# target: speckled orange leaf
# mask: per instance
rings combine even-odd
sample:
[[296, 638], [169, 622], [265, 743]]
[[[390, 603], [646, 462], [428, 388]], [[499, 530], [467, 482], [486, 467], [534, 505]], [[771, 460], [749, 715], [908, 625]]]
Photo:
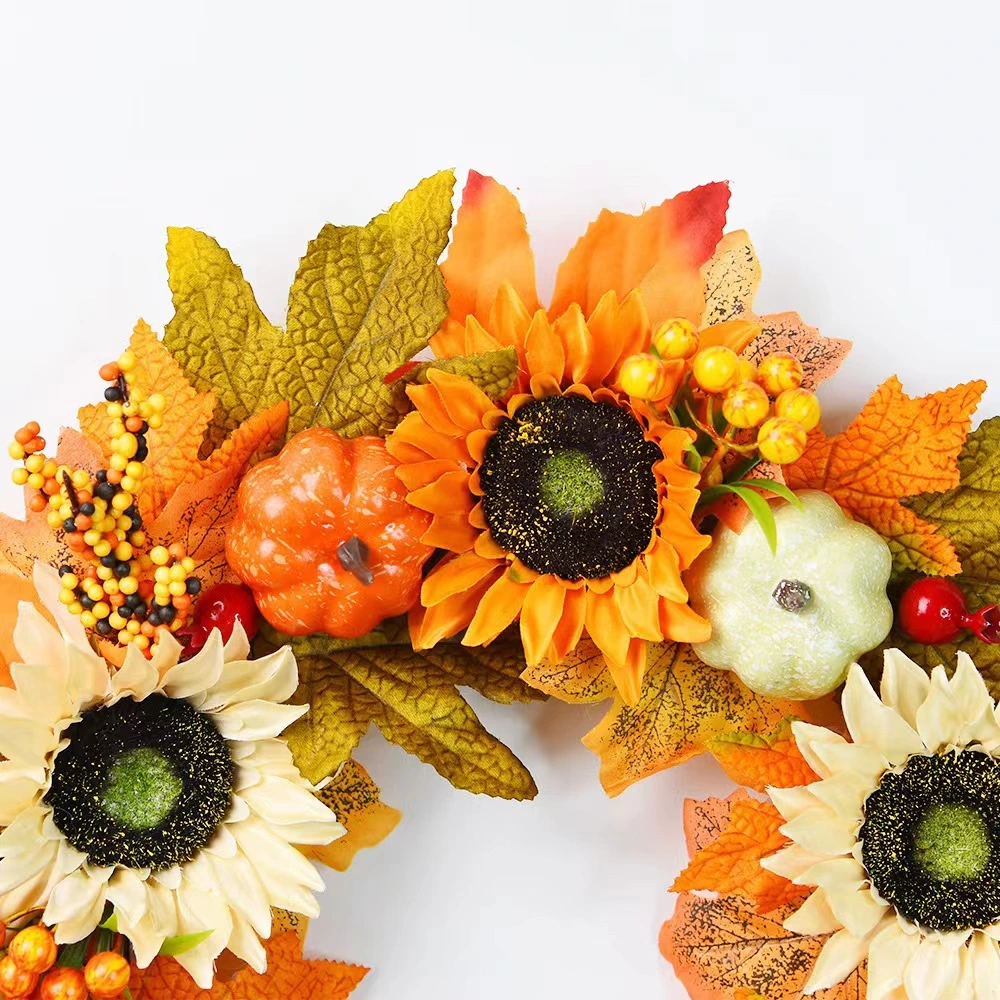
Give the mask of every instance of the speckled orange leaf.
[[[48, 525], [45, 513], [34, 513], [26, 508], [26, 519], [22, 520], [0, 513], [0, 552], [22, 576], [30, 578], [36, 560], [57, 566], [66, 560], [68, 551], [61, 541], [61, 533], [53, 532]], [[99, 467], [101, 459], [99, 451], [80, 433], [71, 429], [63, 429], [60, 434], [55, 458], [58, 463], [74, 469], [80, 468], [94, 471]], [[26, 502], [35, 492], [25, 488]]]
[[488, 326], [491, 309], [501, 283], [506, 280], [513, 286], [530, 314], [538, 308], [535, 278], [535, 264], [525, 219], [515, 195], [494, 179], [472, 170], [469, 174], [457, 215], [447, 256], [441, 267], [449, 297], [449, 318], [463, 325], [468, 316], [473, 316], [484, 326]]
[[671, 888], [672, 892], [710, 891], [725, 895], [739, 894], [753, 901], [763, 914], [790, 902], [802, 900], [810, 891], [764, 869], [760, 864], [761, 859], [781, 849], [789, 842], [778, 830], [786, 822], [771, 803], [748, 798], [731, 802], [728, 825], [716, 839], [695, 853], [686, 869], [679, 875]]
[[342, 764], [329, 784], [318, 793], [318, 797], [333, 811], [337, 818], [347, 829], [347, 833], [327, 846], [302, 848], [308, 857], [338, 871], [347, 871], [359, 850], [376, 846], [397, 826], [403, 814], [381, 801], [379, 789], [363, 767], [353, 758]]
[[768, 786], [785, 788], [808, 784], [819, 779], [805, 761], [792, 735], [790, 721], [784, 719], [773, 733], [767, 735], [739, 732], [723, 734], [709, 741], [707, 747], [730, 778], [736, 783], [764, 792]]
[[559, 663], [545, 663], [526, 667], [520, 676], [523, 681], [546, 694], [571, 704], [588, 704], [602, 701], [612, 697], [616, 688], [603, 655], [590, 639], [585, 639]]
[[875, 392], [860, 414], [844, 432], [829, 439], [821, 430], [813, 431], [803, 458], [784, 469], [787, 484], [794, 489], [815, 488], [831, 494], [845, 510], [883, 535], [892, 547], [896, 569], [943, 575], [956, 575], [962, 568], [952, 543], [936, 528], [899, 503], [902, 498], [948, 490], [960, 484], [958, 457], [971, 427], [971, 417], [987, 385], [982, 381], [975, 381], [923, 397], [909, 398], [896, 377], [890, 378]]
[[805, 323], [796, 312], [765, 315], [757, 320], [761, 328], [760, 334], [749, 345], [742, 355], [756, 365], [767, 355], [777, 352], [789, 352], [801, 362], [804, 372], [803, 386], [814, 391], [818, 385], [835, 374], [853, 346], [851, 341], [822, 336], [818, 329]]
[[621, 300], [637, 287], [641, 292], [653, 325], [670, 317], [685, 317], [700, 323], [705, 304], [704, 283], [700, 268], [709, 260], [721, 239], [730, 196], [728, 184], [719, 182], [705, 185], [673, 197], [639, 215], [603, 210], [566, 257], [557, 272], [556, 285], [549, 311], [552, 316], [560, 315], [573, 303], [578, 303], [588, 317], [604, 293], [613, 289]]
[[134, 969], [130, 989], [135, 1000], [280, 1000], [345, 1000], [369, 970], [363, 967], [325, 960], [307, 960], [302, 957], [302, 943], [294, 932], [287, 932], [271, 938], [266, 944], [268, 955], [268, 971], [261, 976], [245, 968], [227, 982], [216, 982], [211, 990], [201, 990], [174, 959], [160, 957], [146, 970]]
[[733, 803], [749, 799], [749, 794], [741, 787], [726, 798], [686, 799], [683, 808], [683, 826], [687, 851], [690, 858], [717, 839], [729, 824], [730, 813]]
[[712, 256], [703, 266], [701, 270], [704, 285], [705, 306], [702, 318], [702, 325], [709, 326], [747, 316], [752, 318], [752, 306], [761, 278], [761, 268], [749, 236], [744, 229], [725, 234], [717, 246]]
[[802, 703], [768, 699], [749, 691], [732, 672], [707, 667], [687, 645], [665, 644], [650, 647], [648, 664], [638, 703], [628, 707], [617, 693], [606, 717], [583, 739], [584, 744], [601, 758], [600, 778], [605, 791], [613, 797], [635, 782], [703, 753], [707, 741], [728, 731], [769, 732], [786, 716], [806, 717], [807, 709]]
[[739, 987], [733, 994], [734, 1000], [768, 1000], [768, 998], [754, 990], [742, 987]]
[[[711, 899], [684, 892], [678, 899], [674, 916], [662, 926], [659, 941], [661, 953], [670, 962], [692, 1000], [734, 1000], [739, 989], [774, 1000], [801, 1000], [802, 991], [826, 938], [797, 936], [783, 928], [782, 923], [799, 905], [791, 904], [769, 914], [757, 914], [748, 901], [737, 895]], [[862, 966], [837, 987], [813, 994], [819, 1000], [864, 1000], [866, 993], [866, 967]]]

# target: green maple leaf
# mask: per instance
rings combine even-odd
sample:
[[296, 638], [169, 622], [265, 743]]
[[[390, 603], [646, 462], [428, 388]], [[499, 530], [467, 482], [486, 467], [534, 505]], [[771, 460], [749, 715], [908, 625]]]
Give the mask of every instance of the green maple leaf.
[[[921, 517], [937, 526], [953, 544], [962, 566], [962, 572], [953, 578], [965, 595], [970, 608], [1000, 603], [1000, 416], [986, 421], [970, 435], [959, 461], [961, 481], [958, 487], [940, 494], [927, 494], [907, 501], [906, 505]], [[994, 697], [1000, 697], [1000, 646], [986, 644], [967, 632], [955, 643], [928, 646], [912, 641], [896, 627], [884, 645], [866, 658], [865, 667], [875, 676], [881, 672], [881, 653], [885, 648], [898, 647], [914, 660], [928, 668], [942, 664], [952, 671], [959, 650], [967, 652], [985, 677]]]
[[[469, 686], [497, 703], [527, 702], [545, 697], [518, 679], [525, 662], [518, 642], [501, 639], [484, 649], [471, 649], [454, 642], [444, 642], [431, 650], [415, 652], [410, 645], [405, 622], [393, 621], [360, 640], [338, 640], [322, 635], [290, 640], [299, 662], [300, 686], [295, 701], [310, 703], [310, 713], [290, 728], [286, 735], [297, 764], [307, 778], [316, 783], [334, 772], [349, 756], [373, 723], [390, 740], [431, 765], [457, 788], [515, 800], [535, 797], [537, 789], [527, 769], [503, 743], [486, 731], [456, 685]], [[271, 647], [284, 639], [272, 632], [265, 641]]]
[[271, 324], [262, 313], [239, 267], [213, 238], [191, 229], [168, 230], [168, 273], [176, 313], [165, 330], [165, 343], [198, 389], [215, 391], [220, 403], [210, 436], [216, 438], [254, 413], [286, 398], [291, 403], [289, 434], [319, 424], [349, 437], [378, 432], [391, 419], [396, 391], [384, 378], [423, 349], [446, 315], [446, 292], [437, 262], [447, 243], [452, 217], [453, 171], [443, 171], [421, 182], [396, 204], [364, 226], [325, 226], [307, 248], [290, 291], [286, 332]]

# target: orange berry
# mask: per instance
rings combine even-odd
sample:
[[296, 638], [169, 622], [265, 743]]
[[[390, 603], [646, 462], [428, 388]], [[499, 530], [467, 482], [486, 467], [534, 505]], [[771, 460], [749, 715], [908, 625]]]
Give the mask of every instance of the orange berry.
[[91, 529], [93, 525], [93, 519], [87, 515], [79, 514], [75, 520], [75, 524], [78, 531], [87, 531]]
[[180, 612], [188, 610], [191, 606], [191, 599], [187, 594], [178, 596], [172, 598], [172, 603], [176, 611]]
[[143, 422], [142, 417], [132, 416], [125, 421], [126, 430], [133, 434], [135, 434], [142, 430]]
[[764, 389], [754, 382], [742, 382], [727, 390], [722, 406], [723, 415], [729, 423], [738, 428], [745, 429], [755, 427], [765, 420], [770, 410], [770, 402]]
[[46, 972], [54, 965], [58, 954], [58, 949], [52, 933], [45, 927], [39, 924], [25, 928], [17, 933], [8, 947], [8, 956], [22, 969], [30, 973], [39, 974]]
[[113, 1000], [128, 986], [131, 971], [130, 966], [123, 956], [116, 952], [100, 952], [91, 957], [84, 969], [85, 986], [96, 1000]]
[[59, 493], [61, 489], [61, 486], [58, 481], [52, 478], [46, 480], [41, 491], [47, 496], [53, 496]]
[[757, 376], [757, 369], [755, 365], [745, 358], [741, 356], [738, 360], [738, 367], [734, 383], [750, 381], [755, 381]]
[[107, 471], [107, 481], [114, 485], [119, 485], [123, 476], [123, 472], [112, 468]]
[[758, 433], [758, 447], [761, 455], [767, 460], [782, 465], [794, 463], [801, 457], [807, 447], [807, 433], [802, 425], [785, 417], [772, 417], [763, 424]]
[[11, 1000], [28, 997], [35, 989], [38, 983], [38, 975], [21, 968], [9, 954], [0, 959], [0, 993]]
[[794, 420], [803, 426], [806, 431], [812, 431], [818, 424], [821, 417], [821, 406], [815, 394], [805, 389], [799, 388], [785, 391], [779, 395], [775, 403], [775, 411], [776, 415]]
[[622, 391], [637, 399], [659, 399], [665, 394], [668, 388], [667, 372], [661, 360], [650, 354], [637, 354], [626, 358], [621, 366], [618, 381]]
[[794, 356], [787, 352], [778, 352], [763, 359], [758, 368], [757, 379], [770, 396], [776, 397], [786, 390], [795, 389], [801, 385], [804, 375], [801, 363]]
[[25, 427], [16, 432], [14, 438], [20, 445], [27, 445], [32, 440], [35, 435]]
[[179, 561], [186, 557], [186, 548], [184, 544], [179, 542], [175, 542], [170, 545], [168, 549], [168, 553], [172, 559]]
[[702, 390], [711, 394], [720, 393], [733, 384], [739, 368], [739, 358], [731, 348], [718, 345], [702, 349], [694, 358], [692, 365], [692, 373], [696, 382]]
[[109, 363], [102, 366], [99, 370], [99, 375], [102, 380], [110, 382], [116, 381], [121, 371], [116, 363]]
[[65, 967], [60, 967], [54, 969], [47, 974], [42, 981], [39, 995], [41, 1000], [87, 1000], [87, 988], [83, 971], [78, 969]]
[[47, 501], [43, 495], [37, 494], [32, 496], [28, 502], [28, 506], [31, 511], [37, 513], [41, 513], [45, 511], [48, 506]]
[[696, 355], [699, 345], [699, 339], [697, 331], [693, 323], [683, 318], [667, 320], [655, 332], [652, 343], [655, 349], [664, 359], [687, 359]]

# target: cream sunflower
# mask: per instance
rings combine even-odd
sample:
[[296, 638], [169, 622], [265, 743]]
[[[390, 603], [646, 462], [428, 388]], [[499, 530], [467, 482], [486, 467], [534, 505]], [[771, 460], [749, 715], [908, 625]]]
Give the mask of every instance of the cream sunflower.
[[801, 885], [818, 887], [786, 922], [785, 928], [804, 935], [830, 934], [803, 992], [810, 994], [839, 984], [867, 959], [867, 1000], [983, 1000], [1000, 997], [1000, 730], [997, 709], [970, 657], [961, 653], [952, 679], [938, 666], [930, 676], [897, 650], [886, 652], [880, 699], [857, 664], [852, 668], [843, 696], [843, 712], [853, 743], [823, 728], [796, 722], [793, 730], [800, 750], [821, 780], [805, 787], [769, 790], [773, 801], [788, 823], [781, 829], [793, 844], [763, 862], [766, 868]]
[[261, 939], [270, 935], [272, 906], [312, 916], [319, 912], [314, 893], [324, 888], [317, 871], [292, 845], [325, 845], [346, 832], [299, 773], [279, 734], [308, 708], [281, 704], [297, 689], [297, 665], [289, 648], [249, 661], [249, 644], [239, 624], [225, 647], [217, 630], [197, 656], [180, 663], [181, 646], [166, 636], [151, 661], [131, 646], [121, 668], [113, 672], [89, 647], [80, 624], [63, 614], [57, 631], [34, 605], [21, 603], [14, 638], [22, 662], [12, 666], [13, 687], [0, 691], [0, 803], [0, 920], [27, 909], [41, 909], [59, 944], [82, 940], [92, 933], [113, 905], [120, 932], [131, 941], [139, 967], [148, 966], [168, 937], [209, 932], [207, 939], [176, 957], [203, 989], [211, 987], [215, 960], [226, 947], [260, 972], [267, 966]]

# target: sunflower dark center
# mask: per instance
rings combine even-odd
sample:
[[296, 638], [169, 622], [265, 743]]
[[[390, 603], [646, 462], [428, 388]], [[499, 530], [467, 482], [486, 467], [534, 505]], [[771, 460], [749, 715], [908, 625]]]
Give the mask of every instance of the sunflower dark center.
[[189, 861], [212, 839], [229, 809], [235, 770], [227, 745], [211, 718], [183, 700], [155, 694], [140, 702], [126, 697], [112, 706], [88, 711], [63, 734], [69, 743], [55, 758], [51, 786], [45, 800], [52, 809], [54, 822], [70, 843], [95, 865], [160, 870]]
[[911, 757], [901, 773], [888, 772], [865, 803], [865, 822], [861, 829], [862, 861], [876, 889], [903, 917], [927, 929], [948, 932], [988, 926], [1000, 919], [1000, 767], [990, 755], [974, 751], [958, 751], [943, 755]]
[[554, 574], [564, 579], [599, 578], [626, 568], [650, 543], [658, 509], [657, 483], [652, 467], [663, 457], [659, 446], [646, 439], [643, 428], [630, 412], [611, 404], [573, 395], [531, 400], [501, 424], [487, 448], [480, 474], [484, 515], [495, 541], [537, 572]]

